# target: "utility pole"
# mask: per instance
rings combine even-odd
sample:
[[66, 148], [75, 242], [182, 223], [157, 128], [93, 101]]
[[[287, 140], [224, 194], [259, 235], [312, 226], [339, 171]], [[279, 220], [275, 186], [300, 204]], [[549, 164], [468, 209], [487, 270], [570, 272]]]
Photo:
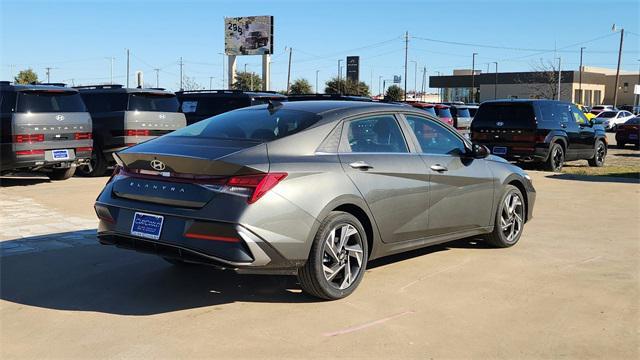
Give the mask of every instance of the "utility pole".
[[417, 93], [417, 61], [411, 60], [410, 62], [414, 63], [414, 98], [416, 97]]
[[426, 74], [427, 70], [425, 65], [423, 68], [423, 75], [421, 91], [423, 97], [422, 98], [423, 100], [425, 92], [426, 78]]
[[318, 86], [318, 78], [319, 70], [316, 70], [315, 75], [316, 75], [315, 80], [315, 92], [316, 94], [319, 93]]
[[583, 50], [587, 47], [581, 47], [580, 50], [580, 56], [579, 75], [579, 93], [580, 98], [575, 101], [581, 104], [583, 103], [582, 81], [583, 67]]
[[127, 76], [126, 83], [126, 87], [129, 88], [130, 69], [130, 51], [127, 47], [126, 51], [127, 55], [127, 61], [126, 70]]
[[560, 100], [561, 84], [562, 79], [561, 76], [561, 57], [558, 57], [558, 76], [557, 95], [557, 100]]
[[497, 99], [497, 95], [498, 79], [498, 62], [494, 62], [495, 66], [495, 71], [494, 88], [494, 100]]
[[[442, 88], [439, 88], [438, 93], [439, 102], [442, 102], [443, 101], [443, 97]], [[441, 72], [439, 71], [435, 71], [437, 76], [441, 76]]]
[[382, 80], [383, 76], [381, 74], [379, 77], [378, 92], [380, 96], [382, 94], [381, 90], [382, 86]]
[[50, 83], [50, 70], [53, 68], [49, 67], [45, 67], [46, 71], [47, 83]]
[[222, 55], [222, 89], [224, 89], [226, 88], [225, 81], [225, 53], [220, 53], [218, 54]]
[[[625, 29], [621, 28], [620, 33], [620, 41], [618, 55], [617, 67], [616, 74], [614, 92], [614, 100], [613, 107], [616, 108], [617, 106], [618, 86], [621, 61], [622, 52], [624, 35], [624, 30]], [[614, 32], [615, 30], [615, 23], [614, 25]]]
[[406, 101], [407, 97], [407, 75], [408, 55], [408, 42], [409, 40], [408, 31], [406, 31], [405, 36], [405, 51], [404, 72], [404, 101]]
[[341, 79], [341, 65], [342, 59], [338, 59], [338, 81], [337, 86], [338, 84], [338, 90], [339, 94], [342, 94]]
[[474, 52], [472, 55], [472, 69], [471, 80], [472, 80], [470, 96], [471, 100], [471, 102], [475, 103], [475, 77], [475, 57], [479, 54]]
[[292, 52], [292, 48], [289, 48], [289, 54], [288, 65], [287, 84], [287, 94], [289, 94], [290, 88], [290, 82], [291, 70]]
[[114, 57], [105, 57], [105, 59], [110, 61], [110, 84], [113, 84], [113, 71]]
[[212, 90], [212, 81], [214, 77], [212, 76], [210, 76], [209, 79], [209, 90]]
[[184, 58], [180, 57], [179, 65], [180, 69], [180, 91], [184, 90], [183, 85], [183, 68], [184, 62], [183, 64], [183, 59]]
[[159, 88], [159, 73], [160, 69], [159, 68], [155, 68], [154, 70], [156, 73], [156, 88]]

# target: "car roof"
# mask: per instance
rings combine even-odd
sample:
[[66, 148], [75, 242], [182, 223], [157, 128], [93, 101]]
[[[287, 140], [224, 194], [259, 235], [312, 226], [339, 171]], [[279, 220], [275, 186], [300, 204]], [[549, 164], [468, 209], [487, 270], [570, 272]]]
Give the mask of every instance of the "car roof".
[[174, 95], [174, 93], [160, 88], [130, 88], [122, 87], [122, 85], [117, 85], [96, 85], [78, 86], [73, 88], [79, 90], [81, 94], [91, 93], [92, 94], [124, 93], [130, 93], [134, 94], [138, 93], [164, 95]]
[[47, 91], [45, 90], [56, 91], [73, 92], [77, 92], [76, 89], [63, 86], [55, 85], [30, 84], [16, 84], [4, 81], [0, 82], [0, 88], [5, 91], [21, 91], [40, 90]]
[[281, 98], [285, 100], [286, 96], [276, 92], [264, 91], [254, 91], [232, 90], [190, 90], [184, 91], [185, 90], [174, 93], [178, 96], [181, 97], [191, 96], [196, 97], [253, 97], [260, 97]]

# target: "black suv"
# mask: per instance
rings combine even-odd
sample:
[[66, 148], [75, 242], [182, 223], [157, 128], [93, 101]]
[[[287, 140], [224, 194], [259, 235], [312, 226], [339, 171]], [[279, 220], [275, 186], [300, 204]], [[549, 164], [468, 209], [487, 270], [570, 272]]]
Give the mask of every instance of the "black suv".
[[74, 175], [77, 166], [88, 162], [92, 151], [92, 123], [91, 118], [77, 90], [61, 86], [29, 85], [15, 85], [3, 80], [0, 84], [0, 124], [1, 142], [0, 153], [1, 157], [0, 174], [27, 172], [43, 172], [53, 180], [64, 180]]
[[97, 85], [77, 87], [93, 119], [93, 128], [94, 150], [89, 164], [78, 168], [78, 174], [85, 176], [101, 176], [105, 174], [108, 167], [115, 165], [112, 153], [168, 133], [186, 125], [185, 116], [178, 111], [179, 105], [175, 94], [161, 89], [124, 88], [120, 85]]
[[286, 101], [286, 96], [273, 92], [253, 92], [237, 90], [196, 90], [194, 91], [180, 91], [176, 93], [182, 111], [186, 117], [187, 124], [190, 125], [201, 120], [229, 111], [245, 107], [267, 103], [269, 100]]
[[547, 171], [560, 171], [565, 161], [572, 160], [587, 159], [591, 166], [603, 166], [607, 150], [607, 143], [604, 128], [587, 119], [582, 111], [572, 103], [550, 100], [500, 100], [485, 102], [481, 104], [472, 122], [471, 129], [473, 141], [486, 145], [494, 154], [513, 161], [532, 161], [542, 163]]

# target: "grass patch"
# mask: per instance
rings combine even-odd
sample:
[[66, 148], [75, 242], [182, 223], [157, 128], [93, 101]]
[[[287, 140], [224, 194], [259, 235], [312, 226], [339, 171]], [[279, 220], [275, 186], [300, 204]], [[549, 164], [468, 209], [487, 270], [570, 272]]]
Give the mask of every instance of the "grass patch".
[[564, 166], [561, 173], [577, 175], [600, 176], [631, 178], [640, 179], [640, 166], [609, 166], [599, 167], [577, 166]]

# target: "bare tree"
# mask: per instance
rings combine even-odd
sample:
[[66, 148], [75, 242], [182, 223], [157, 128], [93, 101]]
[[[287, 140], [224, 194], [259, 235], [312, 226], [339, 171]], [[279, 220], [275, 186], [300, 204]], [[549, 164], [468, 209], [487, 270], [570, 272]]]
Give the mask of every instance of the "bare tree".
[[205, 88], [196, 82], [194, 78], [186, 76], [184, 76], [183, 79], [183, 90], [200, 90]]
[[[540, 59], [540, 61], [531, 64], [531, 75], [524, 78], [517, 79], [516, 82], [527, 85], [530, 90], [531, 98], [550, 99], [557, 99], [558, 83], [558, 71], [557, 64], [552, 61]], [[561, 98], [567, 95], [569, 95], [567, 89], [561, 89]]]

